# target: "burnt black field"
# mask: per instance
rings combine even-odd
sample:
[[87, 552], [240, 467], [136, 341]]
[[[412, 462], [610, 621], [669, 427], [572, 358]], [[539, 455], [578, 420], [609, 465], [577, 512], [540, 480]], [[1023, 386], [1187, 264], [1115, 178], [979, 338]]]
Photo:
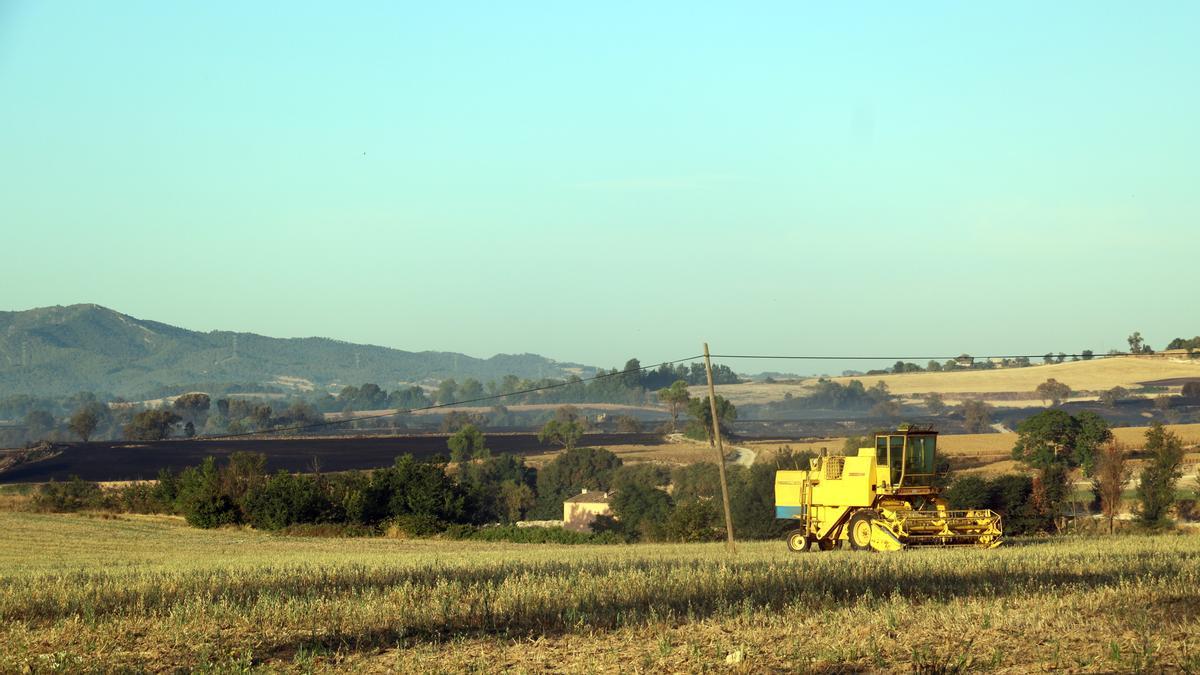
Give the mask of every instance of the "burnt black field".
[[[153, 479], [161, 469], [179, 470], [199, 464], [205, 457], [212, 456], [220, 460], [237, 451], [257, 452], [266, 455], [268, 471], [312, 472], [315, 465], [324, 472], [372, 469], [391, 465], [399, 455], [410, 454], [421, 461], [448, 455], [447, 435], [431, 435], [330, 438], [310, 438], [296, 437], [269, 439], [242, 438], [226, 439], [180, 439], [150, 442], [121, 441], [63, 444], [59, 453], [45, 459], [16, 466], [0, 474], [0, 483], [38, 483], [52, 480], [67, 480], [74, 476], [91, 481], [115, 481]], [[488, 434], [486, 443], [492, 452], [528, 455], [545, 453], [557, 447], [541, 444], [535, 434]], [[602, 433], [585, 435], [579, 444], [590, 446], [626, 444], [660, 445], [664, 440], [656, 434], [635, 434]]]

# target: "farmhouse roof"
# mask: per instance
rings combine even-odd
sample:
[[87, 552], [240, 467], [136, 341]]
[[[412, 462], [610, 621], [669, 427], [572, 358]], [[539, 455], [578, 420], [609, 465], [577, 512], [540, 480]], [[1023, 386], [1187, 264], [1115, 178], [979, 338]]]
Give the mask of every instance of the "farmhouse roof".
[[589, 491], [585, 489], [579, 494], [566, 499], [565, 502], [570, 503], [611, 503], [611, 497], [609, 493], [604, 491]]

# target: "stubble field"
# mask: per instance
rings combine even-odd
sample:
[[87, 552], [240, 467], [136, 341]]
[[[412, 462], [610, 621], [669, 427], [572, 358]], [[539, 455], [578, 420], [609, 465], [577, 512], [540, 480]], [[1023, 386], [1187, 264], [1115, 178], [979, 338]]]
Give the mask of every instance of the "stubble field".
[[151, 669], [424, 671], [631, 672], [761, 671], [784, 669], [832, 672], [972, 669], [1006, 673], [1051, 668], [1073, 671], [1200, 670], [1200, 536], [1171, 536], [1023, 541], [995, 550], [926, 550], [884, 555], [849, 552], [789, 554], [781, 542], [743, 543], [733, 558], [716, 544], [562, 547], [467, 542], [281, 538], [246, 530], [201, 531], [168, 517], [0, 514], [0, 671]]

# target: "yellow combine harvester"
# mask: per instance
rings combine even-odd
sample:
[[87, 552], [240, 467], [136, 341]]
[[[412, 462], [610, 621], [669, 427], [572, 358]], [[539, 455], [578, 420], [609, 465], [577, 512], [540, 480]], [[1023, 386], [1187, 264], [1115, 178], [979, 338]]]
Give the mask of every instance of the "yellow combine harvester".
[[809, 471], [777, 471], [775, 486], [776, 518], [798, 520], [800, 527], [787, 534], [788, 549], [805, 552], [815, 542], [820, 550], [836, 549], [846, 539], [854, 550], [892, 551], [917, 546], [971, 546], [993, 548], [1002, 542], [1001, 516], [987, 509], [949, 510], [935, 483], [937, 431], [904, 424], [894, 432], [877, 434], [873, 448], [861, 448], [855, 456], [822, 456], [811, 460]]

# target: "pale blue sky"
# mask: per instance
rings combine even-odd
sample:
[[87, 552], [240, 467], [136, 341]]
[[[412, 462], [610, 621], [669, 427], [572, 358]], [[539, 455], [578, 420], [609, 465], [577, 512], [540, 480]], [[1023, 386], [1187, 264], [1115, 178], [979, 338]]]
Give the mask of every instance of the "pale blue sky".
[[937, 354], [1106, 350], [1137, 329], [1155, 346], [1200, 331], [1195, 302], [1200, 46], [1200, 3], [864, 3], [838, 10], [797, 3], [580, 3], [0, 2], [0, 310], [88, 301], [194, 329], [248, 330], [276, 336], [322, 335], [407, 349], [446, 349], [478, 355], [527, 351], [600, 365], [686, 357], [707, 339], [718, 352]]

